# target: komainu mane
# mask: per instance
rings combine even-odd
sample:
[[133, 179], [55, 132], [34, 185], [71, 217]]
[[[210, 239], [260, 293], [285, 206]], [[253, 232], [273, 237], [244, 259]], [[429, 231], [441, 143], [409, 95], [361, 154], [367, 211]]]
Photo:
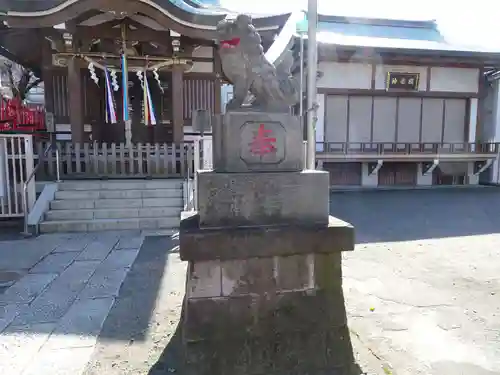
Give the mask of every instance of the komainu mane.
[[[226, 106], [226, 110], [236, 110], [245, 108], [262, 111], [275, 112], [289, 112], [291, 106], [297, 103], [300, 99], [300, 89], [298, 80], [291, 76], [290, 71], [293, 61], [290, 50], [276, 67], [266, 59], [261, 42], [261, 38], [252, 23], [251, 17], [244, 15], [239, 15], [235, 20], [222, 20], [217, 27], [219, 50], [223, 71], [227, 78], [233, 85], [233, 97]], [[246, 103], [250, 92], [254, 96], [246, 106]]]

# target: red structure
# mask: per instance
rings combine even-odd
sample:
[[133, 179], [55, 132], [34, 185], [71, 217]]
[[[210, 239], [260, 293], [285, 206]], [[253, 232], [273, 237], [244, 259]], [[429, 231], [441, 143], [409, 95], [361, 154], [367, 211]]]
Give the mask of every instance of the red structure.
[[0, 101], [0, 132], [11, 132], [34, 133], [45, 130], [45, 112], [43, 108], [38, 106], [33, 108], [28, 107], [22, 104], [19, 100], [14, 99], [6, 100], [4, 99]]

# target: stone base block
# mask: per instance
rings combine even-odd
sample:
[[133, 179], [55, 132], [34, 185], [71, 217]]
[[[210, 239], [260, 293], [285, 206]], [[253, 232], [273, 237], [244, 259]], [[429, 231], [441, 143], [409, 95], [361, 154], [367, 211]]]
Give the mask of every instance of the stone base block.
[[190, 374], [273, 375], [307, 374], [316, 375], [329, 374], [354, 375], [354, 362], [348, 328], [342, 286], [341, 253], [322, 254], [226, 261], [190, 262], [184, 318], [182, 327], [187, 366]]
[[211, 171], [199, 171], [198, 176], [198, 202], [201, 227], [222, 227], [277, 224], [293, 223], [327, 225], [329, 214], [329, 176], [327, 172], [321, 171], [248, 173], [219, 173]]
[[195, 375], [335, 375], [358, 375], [354, 362], [349, 334], [347, 326], [332, 328], [319, 332], [299, 332], [284, 334], [280, 334], [270, 331], [267, 335], [259, 337], [252, 337], [246, 334], [245, 338], [220, 340], [215, 339], [186, 343], [186, 351], [187, 373]]
[[218, 172], [280, 171], [299, 171], [303, 169], [303, 134], [302, 125], [299, 118], [288, 114], [255, 112], [229, 112], [224, 115], [215, 117], [213, 123], [213, 161], [214, 169]]
[[242, 332], [252, 332], [258, 336], [269, 331], [294, 331], [309, 327], [323, 328], [344, 325], [346, 321], [342, 288], [341, 253], [335, 253], [326, 255], [320, 254], [299, 255], [280, 257], [225, 261], [190, 262], [187, 281], [187, 305], [185, 325], [186, 336], [191, 340], [208, 339], [218, 335], [227, 336], [238, 335]]
[[315, 225], [311, 226], [287, 225], [222, 228], [199, 228], [199, 214], [191, 212], [189, 216], [185, 216], [181, 221], [180, 232], [180, 255], [182, 260], [196, 261], [246, 259], [256, 257], [266, 257], [313, 253], [329, 253], [354, 250], [354, 229], [350, 224], [330, 216], [327, 225]]
[[217, 339], [238, 340], [248, 336], [257, 338], [264, 337], [271, 332], [275, 334], [285, 334], [305, 332], [320, 332], [331, 329], [345, 326], [347, 321], [342, 294], [340, 290], [333, 294], [329, 294], [323, 291], [313, 292], [309, 291], [291, 292], [265, 296], [253, 296], [249, 295], [225, 297], [217, 299], [207, 298], [194, 298], [188, 299], [184, 326], [184, 336], [186, 341], [192, 342]]

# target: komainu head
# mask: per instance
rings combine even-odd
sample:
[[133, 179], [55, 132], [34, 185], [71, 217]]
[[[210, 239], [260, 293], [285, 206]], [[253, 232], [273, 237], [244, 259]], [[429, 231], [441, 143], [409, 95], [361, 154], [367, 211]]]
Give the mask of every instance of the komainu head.
[[260, 36], [253, 25], [251, 17], [247, 15], [242, 14], [233, 19], [227, 19], [220, 21], [217, 27], [217, 36], [220, 49], [220, 53], [234, 52], [236, 50], [249, 54], [263, 54], [263, 50], [261, 44], [261, 40]]

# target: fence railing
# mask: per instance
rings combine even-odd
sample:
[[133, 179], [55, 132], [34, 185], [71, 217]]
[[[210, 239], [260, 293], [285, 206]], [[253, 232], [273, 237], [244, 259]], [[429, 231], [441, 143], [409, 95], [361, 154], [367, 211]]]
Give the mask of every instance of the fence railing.
[[206, 136], [204, 137], [197, 137], [193, 142], [193, 163], [188, 165], [193, 168], [188, 170], [186, 194], [185, 200], [186, 198], [185, 210], [196, 210], [198, 206], [197, 197], [197, 176], [196, 172], [200, 170], [208, 170], [213, 168], [213, 145], [211, 136]]
[[[189, 166], [193, 161], [193, 143], [174, 144], [160, 143], [153, 144], [147, 143], [136, 143], [129, 147], [122, 143], [85, 143], [57, 142], [55, 146], [59, 151], [60, 178], [98, 178], [102, 177], [117, 178], [144, 177], [185, 177]], [[57, 171], [57, 161], [55, 149], [40, 163], [43, 163], [37, 174], [37, 179], [55, 179]], [[35, 154], [41, 156], [50, 142], [37, 142]]]
[[[0, 218], [24, 217], [23, 200], [23, 187], [28, 177], [32, 172], [34, 168], [33, 147], [32, 136], [28, 135], [8, 135], [0, 134]], [[29, 210], [33, 207], [36, 197], [35, 181], [31, 180], [26, 185], [26, 206]]]
[[464, 153], [483, 154], [488, 154], [497, 155], [500, 149], [500, 143], [472, 143], [468, 142], [446, 143], [405, 143], [383, 142], [317, 142], [316, 147], [318, 155], [325, 154], [337, 154], [341, 155], [356, 154], [373, 154], [377, 155], [386, 154], [403, 154], [407, 155], [416, 154], [437, 154], [441, 153], [456, 154]]

